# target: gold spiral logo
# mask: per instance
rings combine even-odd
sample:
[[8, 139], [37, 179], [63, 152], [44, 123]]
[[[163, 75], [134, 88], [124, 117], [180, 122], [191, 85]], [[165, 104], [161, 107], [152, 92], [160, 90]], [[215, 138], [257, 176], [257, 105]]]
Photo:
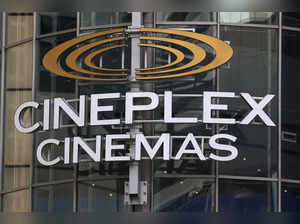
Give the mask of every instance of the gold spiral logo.
[[[186, 31], [170, 29], [141, 28], [139, 38], [141, 42], [140, 47], [146, 47], [157, 48], [171, 53], [175, 59], [167, 64], [154, 67], [136, 69], [136, 80], [149, 80], [175, 78], [198, 74], [207, 71], [214, 69], [227, 62], [233, 56], [233, 49], [226, 43], [216, 38], [207, 35]], [[43, 59], [43, 65], [51, 73], [68, 78], [83, 80], [106, 81], [127, 81], [129, 70], [125, 68], [107, 68], [99, 66], [94, 62], [94, 59], [104, 53], [114, 49], [128, 47], [126, 34], [124, 28], [118, 28], [81, 36], [63, 43], [59, 45], [47, 52]], [[205, 44], [214, 51], [214, 58], [204, 65], [203, 63], [207, 57], [207, 53], [199, 43]], [[188, 50], [193, 57], [186, 59], [186, 55], [181, 48]]]

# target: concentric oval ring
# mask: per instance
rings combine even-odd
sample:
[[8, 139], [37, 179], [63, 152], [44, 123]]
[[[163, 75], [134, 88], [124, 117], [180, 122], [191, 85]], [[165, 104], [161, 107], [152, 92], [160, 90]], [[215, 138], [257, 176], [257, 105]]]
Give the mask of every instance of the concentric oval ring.
[[124, 81], [128, 79], [126, 78], [102, 78], [88, 77], [80, 75], [76, 75], [66, 71], [62, 68], [60, 66], [59, 59], [62, 54], [67, 50], [70, 48], [75, 46], [85, 41], [100, 37], [107, 35], [118, 33], [123, 33], [125, 29], [121, 28], [117, 28], [119, 29], [115, 29], [94, 33], [83, 36], [78, 37], [74, 39], [67, 41], [59, 45], [52, 49], [44, 56], [43, 60], [43, 64], [46, 69], [52, 73], [68, 78], [85, 80], [96, 81], [98, 80], [103, 81]]
[[[136, 69], [136, 80], [143, 80], [164, 79], [182, 77], [190, 75], [194, 75], [211, 70], [227, 62], [233, 56], [233, 49], [226, 43], [218, 39], [207, 35], [185, 31], [172, 29], [140, 28], [141, 36], [138, 38], [146, 43], [139, 44], [140, 47], [148, 47], [159, 48], [173, 54], [177, 58], [168, 64], [159, 66], [144, 68], [140, 68]], [[128, 70], [123, 68], [107, 68], [98, 66], [92, 62], [96, 56], [108, 51], [118, 48], [122, 48], [127, 46], [123, 28], [118, 28], [81, 36], [63, 43], [50, 50], [43, 58], [43, 64], [46, 69], [52, 73], [68, 78], [85, 80], [114, 81], [124, 81], [128, 80]], [[206, 57], [206, 52], [201, 46], [195, 43], [195, 41], [206, 44], [214, 50], [215, 56], [209, 63], [204, 65], [200, 64]], [[191, 52], [193, 57], [184, 63], [186, 56], [181, 50], [174, 48], [177, 46], [183, 47]], [[91, 68], [91, 70], [86, 69], [79, 65], [79, 62], [82, 58], [86, 67]], [[171, 43], [173, 47], [158, 44], [156, 42]], [[171, 37], [166, 37], [156, 36], [152, 34], [164, 34], [171, 35]], [[84, 44], [85, 41], [102, 38], [101, 39], [91, 43]], [[175, 37], [185, 37], [184, 41]], [[71, 72], [66, 71], [64, 67], [71, 69]], [[73, 49], [67, 56], [66, 53], [71, 49]], [[83, 46], [75, 47], [79, 44], [83, 44]], [[110, 46], [102, 47], [106, 44], [110, 44]], [[65, 60], [65, 63], [61, 63], [61, 60]], [[142, 35], [151, 33], [151, 35]], [[192, 42], [187, 40], [193, 40]]]
[[182, 62], [184, 58], [184, 54], [180, 51], [174, 48], [168, 47], [163, 45], [149, 44], [140, 44], [138, 45], [144, 47], [148, 47], [159, 48], [165, 50], [174, 54], [176, 58], [174, 61], [168, 64], [160, 66], [155, 67], [143, 68], [139, 68], [135, 70], [139, 71], [153, 70], [162, 69], [168, 67], [170, 67], [178, 64]]
[[173, 72], [185, 69], [190, 68], [198, 64], [205, 58], [206, 54], [206, 52], [199, 46], [195, 44], [185, 41], [177, 39], [168, 38], [158, 37], [143, 37], [143, 36], [139, 38], [142, 40], [155, 40], [165, 42], [173, 43], [185, 47], [191, 51], [193, 55], [193, 60], [188, 63], [182, 66], [171, 69], [169, 69], [161, 71], [139, 72], [136, 73], [136, 75], [142, 75], [157, 74]]
[[160, 33], [175, 35], [181, 36], [194, 39], [209, 45], [211, 47], [215, 50], [216, 55], [212, 62], [204, 66], [190, 71], [162, 76], [144, 76], [142, 77], [140, 76], [136, 78], [140, 80], [155, 79], [174, 78], [187, 76], [192, 75], [194, 75], [202, 72], [211, 70], [225, 63], [232, 57], [233, 53], [233, 51], [231, 47], [226, 43], [225, 42], [213, 37], [207, 35], [191, 32], [179, 30], [169, 29], [146, 28], [141, 28], [141, 32], [145, 32]]

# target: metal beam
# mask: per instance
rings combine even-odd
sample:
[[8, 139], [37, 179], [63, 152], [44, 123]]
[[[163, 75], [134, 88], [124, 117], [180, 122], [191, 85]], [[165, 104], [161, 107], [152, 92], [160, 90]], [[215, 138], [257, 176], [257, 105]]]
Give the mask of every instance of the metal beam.
[[1, 57], [1, 87], [0, 114], [0, 129], [1, 127], [0, 136], [0, 211], [4, 210], [3, 209], [2, 204], [3, 206], [3, 195], [1, 194], [2, 190], [3, 182], [3, 176], [4, 170], [3, 172], [4, 164], [4, 160], [5, 140], [5, 93], [6, 81], [5, 77], [6, 63], [5, 57], [6, 53], [5, 47], [6, 43], [6, 21], [7, 15], [6, 17], [6, 12], [2, 12], [2, 36]]

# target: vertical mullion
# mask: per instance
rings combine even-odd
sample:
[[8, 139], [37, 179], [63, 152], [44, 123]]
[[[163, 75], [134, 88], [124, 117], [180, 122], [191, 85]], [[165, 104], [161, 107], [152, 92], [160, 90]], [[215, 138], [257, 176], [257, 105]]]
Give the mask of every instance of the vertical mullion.
[[282, 119], [281, 115], [282, 111], [282, 107], [281, 109], [282, 101], [282, 74], [282, 12], [279, 12], [279, 19], [278, 48], [278, 212], [281, 212], [282, 208], [281, 203], [281, 182], [282, 178], [281, 169], [282, 165], [281, 152], [281, 137]]
[[2, 211], [3, 210], [2, 205], [3, 199], [2, 192], [3, 180], [4, 152], [5, 138], [4, 134], [5, 126], [5, 98], [5, 85], [6, 87], [5, 70], [6, 67], [5, 62], [5, 57], [6, 53], [5, 49], [6, 41], [6, 12], [2, 12], [2, 32], [1, 61], [1, 95], [0, 116], [0, 123], [1, 127], [0, 127], [2, 131], [0, 133], [0, 211]]
[[[214, 197], [215, 203], [215, 212], [219, 212], [219, 165], [218, 161], [215, 161], [215, 199]], [[220, 73], [219, 68], [216, 68], [216, 91], [220, 91], [219, 74]], [[217, 38], [220, 39], [220, 12], [217, 12], [217, 32]], [[216, 128], [218, 133], [219, 126], [217, 124]]]
[[[76, 164], [73, 167], [73, 173], [74, 171], [73, 180], [73, 213], [78, 212], [78, 166], [80, 165]], [[76, 36], [77, 38], [80, 34], [80, 12], [77, 12], [76, 17]], [[76, 97], [79, 97], [79, 82], [77, 79], [75, 82], [75, 93]]]
[[[32, 57], [32, 100], [35, 101], [36, 101], [37, 92], [36, 91], [36, 65], [36, 51], [37, 31], [37, 25], [38, 27], [37, 20], [37, 12], [34, 12], [33, 15], [33, 41], [32, 52], [33, 50]], [[30, 157], [30, 180], [29, 193], [30, 197], [29, 201], [30, 205], [30, 211], [34, 210], [33, 209], [33, 197], [32, 193], [33, 191], [32, 187], [34, 176], [33, 178], [34, 162], [34, 149], [32, 149]], [[36, 114], [33, 110], [32, 117], [32, 122], [36, 121], [35, 120]], [[34, 146], [35, 144], [35, 135], [33, 132], [32, 137], [32, 142]]]

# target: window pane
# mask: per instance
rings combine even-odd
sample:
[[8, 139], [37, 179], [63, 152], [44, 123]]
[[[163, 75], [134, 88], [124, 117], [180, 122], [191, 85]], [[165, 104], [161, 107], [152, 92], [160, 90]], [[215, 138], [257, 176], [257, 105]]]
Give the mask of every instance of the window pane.
[[79, 212], [95, 212], [99, 213], [104, 214], [108, 212], [119, 212], [124, 210], [124, 180], [111, 180], [109, 181], [101, 181], [79, 182], [79, 195], [78, 206]]
[[3, 212], [30, 212], [30, 203], [29, 190], [23, 190], [21, 191], [20, 191], [3, 195]]
[[16, 13], [14, 14], [8, 14], [7, 23], [7, 44], [10, 44], [16, 42], [21, 41], [28, 38], [32, 38], [33, 36], [33, 17], [32, 13], [30, 14], [23, 13], [18, 14]]
[[97, 26], [104, 25], [108, 25], [124, 23], [131, 23], [131, 13], [123, 12], [92, 12], [86, 13], [88, 12], [82, 12], [81, 15], [81, 27]]
[[236, 212], [240, 213], [259, 212], [273, 212], [277, 210], [277, 182], [259, 182], [253, 181], [231, 180], [220, 180], [219, 191], [219, 208], [220, 212]]
[[300, 122], [300, 110], [299, 97], [297, 93], [299, 92], [299, 85], [300, 79], [299, 75], [300, 65], [299, 63], [300, 59], [299, 50], [300, 52], [300, 32], [287, 31], [283, 31], [282, 36], [283, 38], [282, 47], [282, 113], [282, 176], [285, 178], [296, 179], [300, 179], [300, 174], [298, 171], [300, 166], [299, 162], [300, 156], [299, 152], [300, 140], [300, 132], [299, 128]]
[[298, 12], [283, 12], [282, 15], [282, 22], [283, 26], [298, 27], [300, 27], [300, 13]]
[[39, 22], [40, 20], [39, 27], [39, 34], [44, 34], [56, 32], [65, 30], [70, 29], [75, 29], [76, 27], [76, 13], [63, 13], [51, 12], [49, 13], [40, 13], [39, 16]]
[[[232, 58], [227, 65], [220, 68], [220, 90], [234, 92], [238, 96], [242, 93], [248, 93], [252, 96], [264, 97], [268, 94], [274, 94], [275, 96], [269, 104], [264, 109], [273, 122], [277, 124], [278, 119], [277, 106], [277, 82], [278, 44], [277, 31], [269, 29], [246, 28], [221, 26], [221, 39], [230, 42], [234, 52]], [[239, 152], [239, 156], [233, 161], [220, 163], [220, 173], [228, 175], [255, 176], [262, 176], [273, 177], [277, 176], [278, 149], [277, 144], [277, 127], [267, 127], [258, 116], [255, 120], [256, 124], [242, 125], [235, 125], [221, 126], [225, 133], [230, 133], [238, 138], [234, 144], [237, 148]], [[229, 105], [227, 112], [220, 112], [220, 117], [232, 117], [240, 121], [251, 111], [251, 107], [240, 97], [237, 99], [219, 101]]]
[[278, 24], [278, 15], [277, 13], [269, 12], [221, 12], [220, 14], [221, 18], [220, 19], [222, 23], [231, 23], [250, 24], [266, 24], [270, 25], [274, 24]]
[[191, 21], [189, 22], [198, 21], [205, 21], [209, 22], [212, 21], [216, 21], [216, 13], [212, 12], [158, 12], [156, 15], [157, 22], [170, 21], [170, 22], [179, 21]]
[[54, 185], [36, 188], [33, 189], [33, 211], [36, 212], [72, 212], [73, 210], [73, 184], [63, 184], [61, 185]]
[[155, 178], [154, 185], [154, 206], [153, 210], [157, 212], [213, 212], [214, 202], [213, 204], [215, 187], [213, 180], [209, 180], [194, 178]]
[[[40, 58], [37, 58], [36, 79], [37, 83], [36, 84], [36, 101], [42, 103], [44, 99], [49, 99], [57, 97], [62, 97], [68, 99], [73, 99], [77, 98], [75, 91], [75, 80], [65, 78], [52, 74], [45, 69], [42, 64], [42, 59], [47, 52], [59, 44], [71, 39], [75, 37], [75, 33], [71, 33], [69, 34], [65, 34], [39, 40], [37, 44], [37, 54]], [[47, 182], [56, 180], [69, 179], [73, 179], [73, 165], [66, 165], [62, 163], [50, 167], [42, 165], [36, 160], [36, 151], [34, 151], [34, 175], [33, 179], [34, 183]], [[66, 137], [73, 137], [76, 133], [76, 128], [69, 127], [65, 127], [58, 130], [38, 131], [34, 133], [35, 139], [34, 150], [36, 150], [38, 146], [43, 140], [51, 138], [62, 140]], [[46, 155], [53, 159], [63, 154], [63, 144], [59, 147], [49, 147], [44, 151]], [[43, 120], [43, 111], [39, 109], [39, 112], [35, 114], [35, 121]], [[68, 119], [67, 123], [71, 123]], [[65, 124], [66, 119], [63, 119]], [[74, 103], [72, 106], [76, 106]]]
[[298, 184], [296, 184], [282, 183], [282, 191], [281, 195], [282, 201], [282, 211], [285, 212], [299, 212], [300, 210], [300, 185]]

